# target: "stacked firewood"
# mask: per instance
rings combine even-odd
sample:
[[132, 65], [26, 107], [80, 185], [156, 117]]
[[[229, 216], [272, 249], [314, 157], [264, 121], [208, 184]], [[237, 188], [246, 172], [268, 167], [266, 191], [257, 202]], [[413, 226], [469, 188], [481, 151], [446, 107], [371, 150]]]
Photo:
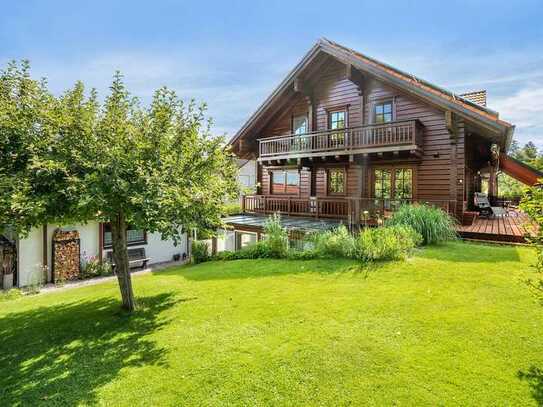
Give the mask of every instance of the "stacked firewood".
[[80, 244], [79, 233], [76, 231], [63, 231], [58, 229], [54, 232], [53, 239], [53, 252], [54, 254], [53, 263], [55, 278], [57, 282], [68, 280], [77, 279], [80, 273]]

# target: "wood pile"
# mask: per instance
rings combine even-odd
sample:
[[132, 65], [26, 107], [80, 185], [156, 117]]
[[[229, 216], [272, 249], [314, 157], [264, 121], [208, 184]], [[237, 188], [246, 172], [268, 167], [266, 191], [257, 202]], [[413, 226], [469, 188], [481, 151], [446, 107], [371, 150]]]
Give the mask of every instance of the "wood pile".
[[58, 229], [54, 232], [53, 239], [53, 260], [54, 282], [77, 279], [80, 274], [80, 246], [79, 231], [63, 231]]

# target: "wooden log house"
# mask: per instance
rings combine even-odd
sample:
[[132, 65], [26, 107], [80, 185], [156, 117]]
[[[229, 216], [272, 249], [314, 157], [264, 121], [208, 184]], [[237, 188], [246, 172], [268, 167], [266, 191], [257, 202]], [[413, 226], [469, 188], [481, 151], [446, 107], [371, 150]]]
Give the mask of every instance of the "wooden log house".
[[[501, 163], [512, 176], [522, 181], [537, 179], [541, 174], [517, 165], [507, 155], [515, 127], [500, 118], [498, 113], [486, 107], [486, 91], [458, 95], [327, 39], [320, 39], [309, 51], [241, 128], [229, 143], [233, 151], [239, 158], [257, 160], [257, 194], [242, 198], [242, 208], [245, 213], [262, 214], [279, 212], [286, 216], [295, 216], [316, 219], [334, 219], [353, 226], [377, 222], [405, 202], [422, 202], [441, 207], [461, 220], [472, 205], [474, 192], [480, 191], [482, 175], [489, 177], [488, 190], [490, 195], [497, 194], [496, 175]], [[254, 231], [239, 217], [230, 222], [235, 228]]]

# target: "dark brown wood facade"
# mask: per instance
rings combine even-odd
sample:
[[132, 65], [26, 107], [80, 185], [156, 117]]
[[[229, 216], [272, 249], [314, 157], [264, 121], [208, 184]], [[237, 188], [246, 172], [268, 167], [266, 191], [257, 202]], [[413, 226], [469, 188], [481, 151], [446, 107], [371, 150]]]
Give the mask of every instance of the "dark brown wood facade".
[[[305, 71], [297, 76], [289, 86], [244, 134], [233, 141], [234, 152], [258, 160], [257, 183], [259, 197], [247, 204], [262, 211], [273, 210], [274, 201], [287, 213], [318, 216], [318, 208], [327, 202], [344, 201], [344, 205], [336, 205], [337, 217], [360, 216], [354, 207], [363, 212], [367, 205], [381, 205], [384, 211], [394, 205], [383, 201], [394, 200], [433, 202], [461, 218], [469, 206], [481, 172], [496, 165], [493, 155], [492, 144], [498, 144], [505, 151], [505, 139], [490, 133], [484, 125], [465, 118], [437, 103], [430, 103], [419, 96], [381, 78], [354, 68], [351, 64], [327, 54], [319, 54]], [[284, 186], [271, 180], [282, 178], [280, 171], [290, 171], [299, 175], [290, 177], [299, 183], [297, 188]], [[409, 193], [395, 194], [397, 179], [405, 183], [406, 172], [410, 178]], [[384, 194], [376, 179], [382, 176], [384, 169], [391, 190]], [[302, 132], [295, 128], [301, 117], [308, 118]], [[378, 117], [386, 103], [386, 119]], [[334, 127], [333, 119], [342, 119], [340, 127]], [[321, 211], [320, 216], [334, 216]]]

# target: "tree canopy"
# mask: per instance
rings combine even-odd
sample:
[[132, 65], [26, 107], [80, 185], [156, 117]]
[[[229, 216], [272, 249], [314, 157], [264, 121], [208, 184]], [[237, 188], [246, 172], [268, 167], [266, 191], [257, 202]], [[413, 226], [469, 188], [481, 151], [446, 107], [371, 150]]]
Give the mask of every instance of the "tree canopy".
[[117, 238], [122, 240], [128, 224], [152, 232], [159, 232], [164, 238], [179, 239], [183, 231], [196, 227], [202, 230], [212, 230], [220, 225], [225, 204], [236, 192], [236, 168], [233, 158], [224, 148], [224, 139], [210, 135], [210, 121], [205, 118], [205, 105], [198, 106], [192, 101], [185, 103], [171, 90], [165, 87], [155, 91], [151, 105], [143, 108], [138, 99], [131, 96], [125, 87], [120, 73], [115, 73], [109, 94], [101, 104], [94, 89], [87, 95], [81, 81], [57, 98], [49, 92], [45, 80], [38, 81], [31, 78], [28, 62], [11, 63], [0, 74], [0, 208], [2, 215], [0, 228], [9, 226], [23, 236], [36, 226], [47, 223], [61, 224], [86, 222], [93, 220], [112, 222], [114, 258], [119, 268], [126, 262], [126, 242], [115, 242], [115, 229], [119, 228]]

